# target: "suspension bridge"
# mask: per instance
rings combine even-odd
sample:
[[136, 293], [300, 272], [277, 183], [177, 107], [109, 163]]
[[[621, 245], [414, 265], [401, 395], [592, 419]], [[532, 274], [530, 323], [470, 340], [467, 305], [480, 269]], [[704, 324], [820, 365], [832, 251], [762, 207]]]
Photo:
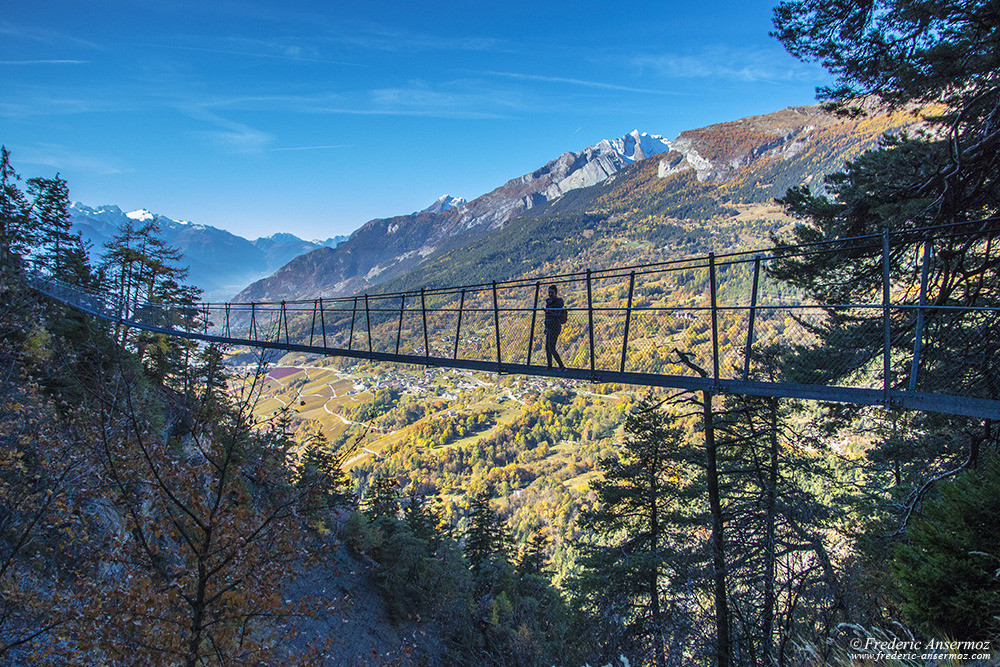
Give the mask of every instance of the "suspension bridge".
[[[730, 394], [801, 399], [916, 410], [991, 419], [1000, 418], [1000, 312], [996, 293], [982, 306], [952, 305], [929, 293], [928, 278], [936, 263], [935, 238], [912, 232], [866, 236], [779, 249], [782, 256], [865, 252], [882, 265], [882, 280], [870, 286], [868, 303], [817, 304], [770, 276], [768, 264], [776, 261], [777, 249], [704, 256], [658, 263], [451, 287], [267, 302], [167, 304], [89, 291], [42, 276], [30, 277], [33, 288], [77, 309], [124, 326], [211, 343], [366, 360]], [[556, 346], [568, 369], [546, 367], [543, 301], [549, 285], [556, 285], [569, 316]], [[775, 345], [790, 346], [812, 365], [792, 378], [778, 373], [771, 351]], [[834, 323], [842, 325], [845, 344], [831, 350], [819, 344], [818, 332]], [[984, 261], [991, 260], [989, 243], [971, 234], [969, 243], [985, 245]]]

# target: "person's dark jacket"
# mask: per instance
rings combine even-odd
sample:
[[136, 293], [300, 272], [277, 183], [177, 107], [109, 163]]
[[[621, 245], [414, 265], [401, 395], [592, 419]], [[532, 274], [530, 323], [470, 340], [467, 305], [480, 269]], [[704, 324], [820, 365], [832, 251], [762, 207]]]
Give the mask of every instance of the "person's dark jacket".
[[549, 297], [545, 303], [545, 326], [548, 328], [559, 328], [566, 319], [566, 310], [564, 306], [564, 302], [562, 298], [558, 297], [553, 298]]

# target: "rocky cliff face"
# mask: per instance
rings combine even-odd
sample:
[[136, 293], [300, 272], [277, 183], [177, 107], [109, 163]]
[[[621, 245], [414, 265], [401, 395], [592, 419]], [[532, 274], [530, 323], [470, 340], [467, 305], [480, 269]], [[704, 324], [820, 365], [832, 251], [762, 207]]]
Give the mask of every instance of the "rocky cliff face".
[[817, 129], [843, 121], [837, 117], [825, 112], [817, 105], [804, 107], [792, 107], [770, 114], [750, 117], [737, 121], [718, 124], [683, 132], [670, 145], [671, 150], [661, 157], [658, 174], [661, 178], [686, 170], [694, 170], [699, 181], [724, 182], [740, 168], [760, 159], [779, 155], [786, 158], [791, 157], [805, 146], [811, 133]]
[[467, 229], [478, 226], [497, 228], [511, 218], [532, 207], [555, 199], [572, 190], [595, 185], [632, 163], [668, 151], [671, 144], [661, 136], [640, 133], [636, 130], [622, 138], [611, 141], [604, 140], [579, 152], [568, 152], [537, 170], [513, 180], [461, 208], [457, 222], [460, 227]]

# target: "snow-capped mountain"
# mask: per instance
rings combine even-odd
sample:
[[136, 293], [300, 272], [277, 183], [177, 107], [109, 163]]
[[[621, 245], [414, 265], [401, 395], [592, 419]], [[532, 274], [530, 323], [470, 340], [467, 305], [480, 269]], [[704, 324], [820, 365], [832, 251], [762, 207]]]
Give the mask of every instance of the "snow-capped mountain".
[[[670, 150], [670, 142], [660, 135], [652, 135], [634, 130], [620, 139], [604, 140], [594, 147], [609, 148], [623, 157], [629, 163], [645, 159]], [[603, 146], [608, 143], [607, 147]]]
[[428, 208], [413, 214], [369, 221], [351, 235], [350, 239], [335, 249], [324, 248], [297, 258], [272, 276], [251, 285], [237, 296], [237, 300], [253, 300], [281, 298], [289, 294], [340, 295], [354, 292], [404, 272], [440, 250], [462, 243], [473, 235], [502, 227], [505, 223], [530, 208], [558, 198], [573, 190], [594, 185], [634, 162], [670, 151], [670, 143], [661, 136], [641, 133], [636, 130], [618, 139], [605, 140], [577, 152], [567, 152], [534, 172], [511, 180], [499, 188], [468, 202], [445, 195]]
[[448, 194], [440, 196], [431, 206], [429, 206], [418, 213], [438, 213], [461, 206], [467, 203], [467, 199], [460, 197], [454, 197]]
[[92, 244], [91, 255], [98, 260], [103, 254], [104, 246], [128, 219], [140, 224], [150, 221], [157, 221], [163, 238], [168, 244], [181, 250], [184, 256], [183, 262], [189, 267], [188, 281], [204, 290], [207, 299], [227, 298], [250, 282], [271, 273], [299, 255], [324, 247], [333, 247], [347, 237], [334, 237], [324, 242], [309, 242], [287, 233], [279, 233], [251, 241], [222, 229], [188, 221], [176, 220], [142, 209], [124, 213], [118, 206], [108, 205], [92, 208], [75, 201], [70, 208], [72, 231], [79, 232], [84, 240]]

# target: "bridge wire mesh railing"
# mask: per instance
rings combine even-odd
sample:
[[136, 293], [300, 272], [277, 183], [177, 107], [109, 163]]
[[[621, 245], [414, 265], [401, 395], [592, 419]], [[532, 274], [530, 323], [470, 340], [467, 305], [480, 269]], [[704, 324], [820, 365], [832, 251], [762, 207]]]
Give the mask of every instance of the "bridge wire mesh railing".
[[[932, 302], [920, 274], [933, 259], [926, 236], [916, 234], [875, 236], [774, 251], [734, 253], [639, 266], [447, 288], [275, 302], [195, 304], [199, 317], [178, 317], [176, 305], [134, 302], [128, 307], [110, 297], [37, 277], [34, 285], [54, 297], [104, 318], [169, 330], [184, 322], [187, 332], [248, 345], [296, 346], [320, 353], [418, 362], [460, 360], [501, 371], [545, 367], [545, 297], [549, 286], [556, 286], [568, 312], [556, 347], [566, 366], [602, 375], [704, 376], [717, 380], [764, 380], [765, 351], [777, 345], [793, 349], [804, 361], [796, 374], [782, 381], [877, 390], [897, 390], [939, 392], [991, 400], [1000, 394], [1000, 314], [995, 294], [980, 307]], [[808, 303], [800, 292], [773, 278], [770, 267], [783, 255], [845, 252], [872, 252], [876, 262], [894, 252], [913, 253], [914, 261], [870, 289], [868, 303]], [[836, 338], [838, 345], [820, 345], [822, 337]]]

